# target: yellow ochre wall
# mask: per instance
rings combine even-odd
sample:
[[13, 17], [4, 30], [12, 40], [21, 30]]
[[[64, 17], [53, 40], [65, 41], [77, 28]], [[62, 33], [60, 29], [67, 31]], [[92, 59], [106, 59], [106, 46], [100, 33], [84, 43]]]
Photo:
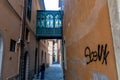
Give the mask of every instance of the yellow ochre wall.
[[[2, 75], [1, 80], [6, 80], [11, 77], [16, 76], [18, 75], [19, 71], [19, 54], [20, 52], [19, 45], [16, 45], [16, 50], [15, 52], [11, 52], [10, 49], [10, 40], [12, 39], [16, 41], [18, 41], [18, 40], [20, 36], [21, 23], [20, 19], [11, 8], [8, 3], [7, 0], [0, 0], [0, 33], [3, 37], [4, 42], [3, 45], [4, 43], [3, 53], [2, 68], [1, 77]], [[22, 12], [19, 14], [22, 18], [21, 14], [22, 15], [21, 13], [23, 12], [19, 11], [20, 9], [21, 1], [17, 1], [15, 7], [18, 3], [19, 7], [16, 7], [16, 8], [18, 12]]]
[[67, 64], [66, 62], [67, 68], [65, 71], [65, 80], [117, 80], [117, 73], [116, 68], [114, 51], [113, 46], [111, 31], [110, 20], [108, 11], [108, 7], [107, 0], [64, 0], [65, 7], [64, 12], [64, 36], [66, 47], [66, 58]]

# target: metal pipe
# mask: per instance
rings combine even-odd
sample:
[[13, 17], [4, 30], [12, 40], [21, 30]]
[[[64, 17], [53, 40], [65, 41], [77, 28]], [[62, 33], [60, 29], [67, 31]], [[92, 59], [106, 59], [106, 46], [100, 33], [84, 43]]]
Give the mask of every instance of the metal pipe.
[[21, 49], [20, 60], [19, 73], [19, 80], [24, 80], [25, 78], [24, 74], [23, 71], [24, 73], [23, 69], [25, 68], [23, 66], [24, 62], [23, 64], [24, 55], [23, 50], [24, 52], [24, 35], [25, 31], [26, 17], [26, 8], [27, 8], [26, 4], [26, 0], [24, 0], [24, 5], [23, 16], [23, 20], [21, 17], [14, 8], [9, 1], [10, 0], [5, 0], [7, 1], [9, 5], [15, 13], [20, 19], [21, 21], [22, 19], [22, 27], [21, 40]]
[[27, 8], [26, 4], [26, 0], [24, 0], [24, 7], [23, 14], [22, 27], [21, 40], [21, 48], [20, 61], [19, 74], [19, 80], [25, 80], [24, 69], [24, 52], [23, 54], [24, 50], [24, 35], [25, 31], [26, 17], [26, 8]]

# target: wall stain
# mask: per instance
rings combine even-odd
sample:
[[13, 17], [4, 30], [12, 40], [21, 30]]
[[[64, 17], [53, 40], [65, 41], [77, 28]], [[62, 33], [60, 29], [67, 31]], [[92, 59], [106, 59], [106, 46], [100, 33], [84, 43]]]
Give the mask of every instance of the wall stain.
[[97, 23], [95, 23], [97, 18], [99, 14], [100, 9], [105, 5], [106, 1], [107, 0], [96, 0], [94, 8], [92, 9], [89, 16], [86, 20], [87, 21], [82, 24], [83, 25], [77, 24], [77, 26], [80, 26], [76, 29], [76, 33], [75, 31], [74, 33], [66, 43], [66, 46], [70, 46], [71, 45], [75, 42], [79, 40], [85, 36], [90, 32], [91, 32], [94, 27], [94, 25]]

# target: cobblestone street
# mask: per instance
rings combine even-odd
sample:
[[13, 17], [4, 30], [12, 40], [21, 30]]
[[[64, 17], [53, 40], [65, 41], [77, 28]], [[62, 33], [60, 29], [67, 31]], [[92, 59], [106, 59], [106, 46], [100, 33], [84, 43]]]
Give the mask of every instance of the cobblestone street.
[[[46, 67], [45, 74], [45, 79], [43, 80], [63, 80], [63, 72], [60, 64], [54, 64], [52, 65], [47, 68]], [[32, 79], [34, 80], [40, 80], [40, 77], [40, 76], [36, 79]], [[38, 78], [39, 78], [39, 79], [38, 79]]]
[[60, 64], [54, 64], [52, 65], [46, 69], [45, 74], [45, 80], [63, 80], [63, 74], [62, 69]]

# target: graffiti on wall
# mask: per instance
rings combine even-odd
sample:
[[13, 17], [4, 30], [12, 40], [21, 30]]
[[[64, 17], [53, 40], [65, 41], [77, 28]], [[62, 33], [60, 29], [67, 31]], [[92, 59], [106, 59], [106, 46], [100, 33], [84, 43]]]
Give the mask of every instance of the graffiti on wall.
[[93, 80], [109, 80], [107, 76], [103, 74], [99, 73], [92, 73], [93, 77]]
[[[74, 58], [69, 60], [68, 63], [69, 65], [70, 63], [71, 67], [70, 65], [71, 69], [68, 73], [70, 73], [70, 80], [88, 80], [88, 78], [86, 76], [86, 72], [88, 76], [89, 75], [90, 75], [90, 79], [89, 80], [109, 80], [109, 77], [105, 74], [103, 73], [108, 71], [106, 71], [106, 67], [105, 69], [100, 69], [102, 68], [97, 69], [97, 72], [95, 72], [94, 67], [89, 67], [91, 68], [87, 69], [87, 63], [85, 62], [87, 62], [85, 58], [79, 57], [74, 57]], [[77, 69], [75, 66], [76, 64], [80, 64], [76, 66], [78, 67]], [[77, 71], [80, 71], [80, 74], [78, 75]]]
[[97, 50], [90, 50], [92, 49], [88, 46], [86, 47], [84, 51], [84, 55], [87, 59], [87, 64], [92, 63], [90, 62], [102, 61], [102, 64], [106, 64], [107, 66], [107, 58], [109, 54], [109, 51], [107, 49], [107, 44], [103, 45], [98, 44], [98, 46]]

